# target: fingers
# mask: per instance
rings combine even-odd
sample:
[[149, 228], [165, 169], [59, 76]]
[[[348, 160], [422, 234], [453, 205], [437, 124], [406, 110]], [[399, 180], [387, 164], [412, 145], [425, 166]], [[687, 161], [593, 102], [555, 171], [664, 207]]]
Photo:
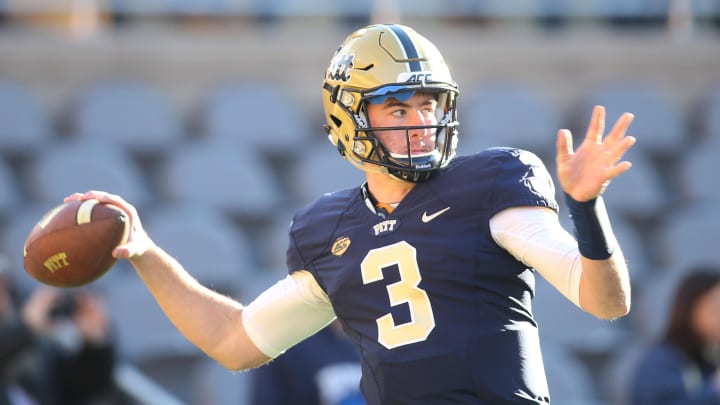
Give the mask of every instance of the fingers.
[[74, 193], [64, 198], [64, 202], [67, 203], [71, 201], [78, 200], [82, 201], [90, 199], [95, 199], [102, 203], [109, 203], [117, 206], [127, 213], [132, 220], [137, 216], [137, 212], [134, 207], [120, 196], [101, 191], [91, 190], [84, 193]]
[[570, 131], [566, 129], [559, 129], [557, 136], [557, 158], [561, 160], [568, 156], [573, 154], [573, 142], [572, 135]]
[[[622, 157], [636, 142], [636, 138], [631, 136], [626, 136], [627, 131], [634, 118], [634, 114], [627, 112], [623, 113], [615, 123], [605, 139], [603, 140], [606, 113], [604, 107], [599, 105], [594, 107], [593, 112], [586, 139], [596, 144], [602, 144], [613, 162], [618, 162]], [[630, 167], [623, 164], [623, 172]], [[630, 162], [623, 162], [628, 164]]]
[[605, 116], [606, 114], [604, 106], [596, 105], [593, 109], [591, 118], [586, 135], [586, 139], [592, 142], [597, 143], [601, 143], [605, 128]]
[[95, 199], [101, 202], [106, 203], [113, 203], [120, 206], [128, 206], [129, 204], [123, 199], [120, 196], [101, 191], [95, 190], [91, 190], [84, 193], [74, 193], [64, 198], [64, 202], [67, 202], [75, 200], [81, 200]]
[[113, 257], [120, 259], [129, 259], [141, 254], [145, 251], [150, 244], [147, 240], [148, 239], [142, 228], [137, 211], [134, 206], [129, 203], [120, 196], [101, 191], [93, 190], [82, 193], [74, 193], [65, 198], [65, 202], [80, 200], [95, 199], [102, 203], [112, 204], [117, 206], [127, 213], [129, 217], [131, 230], [127, 242], [116, 247], [112, 253]]
[[612, 156], [613, 162], [617, 162], [607, 170], [608, 179], [611, 179], [625, 172], [631, 168], [632, 164], [628, 161], [620, 161], [624, 155], [636, 142], [636, 137], [628, 136], [615, 144], [608, 153]]
[[627, 161], [623, 161], [608, 169], [607, 176], [608, 180], [610, 180], [616, 177], [630, 169], [632, 166], [631, 162]]
[[129, 247], [129, 244], [125, 244], [119, 246], [114, 249], [112, 253], [113, 257], [117, 258], [118, 259], [128, 259], [134, 255], [134, 252], [131, 245]]
[[628, 129], [634, 118], [633, 114], [628, 112], [624, 112], [618, 119], [611, 130], [608, 134], [606, 141], [614, 143], [618, 141], [623, 138], [626, 134]]

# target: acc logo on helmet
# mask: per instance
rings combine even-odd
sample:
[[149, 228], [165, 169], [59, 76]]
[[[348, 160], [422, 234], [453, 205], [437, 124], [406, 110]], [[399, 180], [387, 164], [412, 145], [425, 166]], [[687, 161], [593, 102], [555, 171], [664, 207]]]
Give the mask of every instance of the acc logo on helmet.
[[403, 72], [398, 75], [397, 82], [400, 83], [410, 83], [425, 82], [432, 81], [432, 72], [423, 71], [421, 72]]

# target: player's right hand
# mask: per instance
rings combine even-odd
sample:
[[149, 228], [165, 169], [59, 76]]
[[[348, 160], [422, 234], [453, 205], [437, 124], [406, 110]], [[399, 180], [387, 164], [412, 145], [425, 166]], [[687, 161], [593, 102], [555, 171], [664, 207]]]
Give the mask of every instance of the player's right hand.
[[92, 190], [84, 193], [74, 193], [63, 200], [67, 203], [68, 201], [78, 200], [82, 201], [90, 199], [95, 199], [102, 203], [109, 203], [117, 206], [127, 213], [130, 219], [130, 234], [126, 243], [120, 245], [115, 248], [112, 254], [117, 258], [132, 259], [140, 256], [153, 246], [154, 242], [148, 236], [143, 227], [135, 207], [126, 201], [120, 196], [101, 191]]

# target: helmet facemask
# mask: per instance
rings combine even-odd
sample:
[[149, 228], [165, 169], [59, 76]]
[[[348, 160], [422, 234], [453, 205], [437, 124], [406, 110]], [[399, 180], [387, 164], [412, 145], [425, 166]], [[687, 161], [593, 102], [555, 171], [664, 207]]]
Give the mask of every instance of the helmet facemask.
[[[374, 126], [367, 114], [367, 103], [381, 104], [390, 98], [395, 98], [402, 102], [410, 98], [416, 91], [403, 88], [399, 91], [386, 92], [379, 96], [377, 91], [364, 93], [360, 107], [351, 151], [359, 160], [376, 165], [395, 177], [412, 182], [420, 182], [428, 180], [450, 161], [455, 153], [457, 138], [457, 125], [455, 109], [455, 93], [450, 91], [434, 91], [424, 88], [417, 92], [434, 94], [437, 105], [435, 111], [435, 123], [426, 125], [410, 126]], [[385, 86], [395, 88], [398, 86]]]

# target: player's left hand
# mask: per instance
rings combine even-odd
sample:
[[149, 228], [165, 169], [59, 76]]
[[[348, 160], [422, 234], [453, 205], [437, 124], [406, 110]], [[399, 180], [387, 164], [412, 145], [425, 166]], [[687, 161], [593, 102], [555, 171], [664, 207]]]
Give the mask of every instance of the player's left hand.
[[612, 179], [628, 170], [631, 166], [630, 162], [621, 160], [624, 155], [633, 145], [636, 141], [635, 137], [625, 135], [634, 117], [631, 113], [623, 113], [608, 134], [604, 138], [605, 124], [605, 107], [595, 105], [585, 139], [575, 152], [573, 148], [572, 134], [566, 129], [559, 129], [557, 143], [557, 160], [558, 180], [564, 191], [577, 201], [589, 201], [599, 196], [605, 189]]

